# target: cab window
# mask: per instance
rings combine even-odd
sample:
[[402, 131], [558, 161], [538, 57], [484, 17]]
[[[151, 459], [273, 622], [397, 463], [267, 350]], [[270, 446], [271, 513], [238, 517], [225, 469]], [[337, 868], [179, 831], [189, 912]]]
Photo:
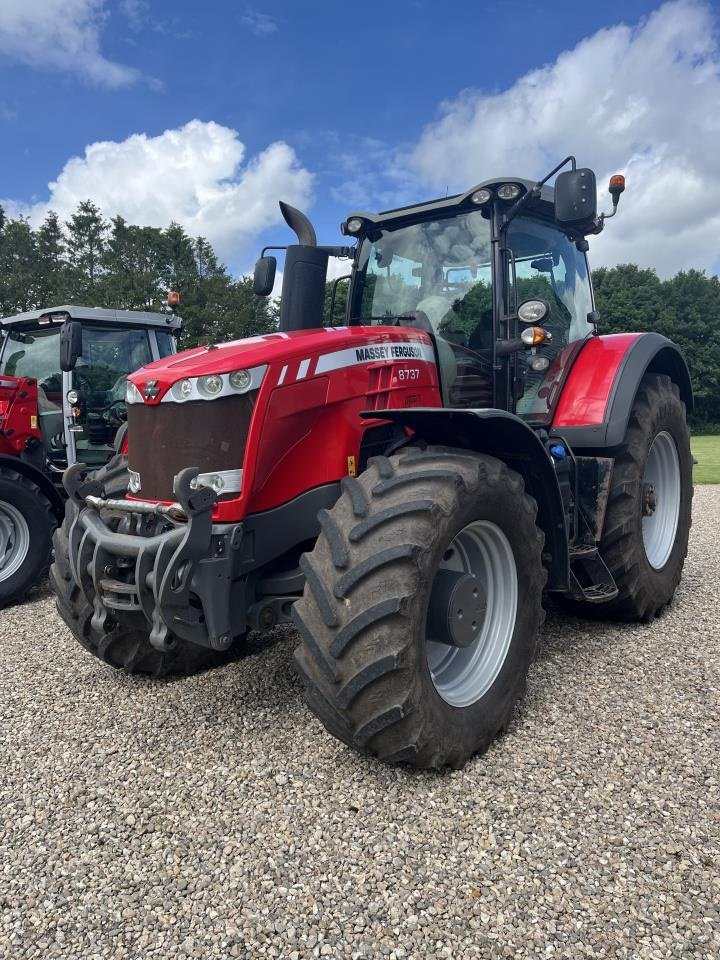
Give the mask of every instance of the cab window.
[[518, 218], [509, 226], [508, 239], [515, 261], [515, 294], [517, 305], [528, 299], [542, 298], [549, 304], [549, 315], [543, 326], [552, 336], [551, 343], [519, 355], [519, 361], [526, 365], [524, 395], [517, 401], [516, 412], [524, 417], [545, 419], [549, 415], [554, 383], [561, 377], [578, 344], [593, 333], [593, 324], [588, 318], [593, 310], [592, 290], [585, 256], [567, 236], [549, 224], [527, 218]]

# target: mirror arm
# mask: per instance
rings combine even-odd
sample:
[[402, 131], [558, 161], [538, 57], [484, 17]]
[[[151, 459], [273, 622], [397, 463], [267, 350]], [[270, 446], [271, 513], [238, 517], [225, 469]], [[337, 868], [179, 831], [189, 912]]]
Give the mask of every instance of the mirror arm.
[[576, 168], [576, 159], [573, 155], [569, 155], [554, 168], [541, 180], [534, 184], [534, 186], [515, 203], [504, 216], [502, 224], [503, 229], [510, 223], [531, 199], [537, 199], [540, 195], [541, 189], [551, 177], [561, 170], [567, 163], [571, 163], [573, 172]]

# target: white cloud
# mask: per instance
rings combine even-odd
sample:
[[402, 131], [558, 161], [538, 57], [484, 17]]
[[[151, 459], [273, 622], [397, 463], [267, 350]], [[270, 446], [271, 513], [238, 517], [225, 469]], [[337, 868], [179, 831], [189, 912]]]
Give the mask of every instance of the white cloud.
[[277, 203], [280, 198], [301, 206], [310, 203], [312, 175], [300, 165], [294, 150], [284, 142], [273, 143], [256, 156], [247, 159], [245, 147], [236, 131], [212, 122], [191, 121], [179, 129], [167, 130], [154, 138], [138, 133], [121, 142], [101, 141], [87, 147], [83, 157], [70, 158], [55, 181], [49, 184], [49, 198], [27, 207], [3, 200], [3, 204], [13, 215], [24, 214], [36, 225], [51, 208], [63, 218], [70, 216], [81, 201], [91, 198], [108, 217], [118, 214], [134, 224], [164, 227], [175, 219], [189, 234], [208, 237], [221, 259], [236, 267], [255, 254], [250, 245], [260, 231], [282, 220]]
[[257, 10], [250, 8], [240, 18], [240, 23], [256, 36], [263, 37], [270, 35], [278, 30], [278, 26], [276, 21], [272, 17]]
[[441, 118], [427, 126], [409, 158], [410, 166], [425, 184], [438, 188], [464, 189], [478, 181], [494, 175], [541, 176], [568, 153], [575, 153], [580, 164], [597, 170], [602, 208], [610, 208], [606, 185], [610, 173], [625, 172], [628, 184], [617, 217], [591, 245], [594, 265], [631, 261], [656, 268], [663, 276], [691, 266], [711, 268], [718, 261], [720, 229], [720, 60], [717, 43], [717, 26], [711, 6], [690, 0], [666, 3], [637, 26], [618, 25], [601, 30], [560, 55], [555, 62], [522, 76], [511, 88], [495, 94], [469, 89], [441, 107]]
[[106, 17], [103, 0], [0, 0], [0, 54], [34, 67], [75, 73], [96, 84], [111, 88], [127, 86], [141, 78], [138, 70], [107, 60], [100, 51], [100, 36]]

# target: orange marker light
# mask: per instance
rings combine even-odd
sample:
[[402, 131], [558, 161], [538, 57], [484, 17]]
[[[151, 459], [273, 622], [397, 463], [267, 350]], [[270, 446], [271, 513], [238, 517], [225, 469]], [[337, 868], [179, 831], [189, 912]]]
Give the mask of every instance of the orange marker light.
[[180, 294], [175, 291], [171, 291], [168, 293], [167, 302], [168, 306], [173, 307], [177, 307], [180, 303]]
[[619, 174], [611, 176], [609, 184], [609, 192], [614, 195], [622, 193], [625, 189], [625, 177]]

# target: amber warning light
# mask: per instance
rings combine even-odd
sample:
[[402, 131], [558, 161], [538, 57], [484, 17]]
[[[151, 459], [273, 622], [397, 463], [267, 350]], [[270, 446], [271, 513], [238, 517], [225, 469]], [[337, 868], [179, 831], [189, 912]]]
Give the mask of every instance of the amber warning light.
[[180, 302], [180, 294], [175, 291], [169, 291], [167, 299], [167, 305], [171, 308], [175, 308], [179, 306]]
[[616, 203], [619, 196], [625, 189], [625, 180], [624, 176], [619, 174], [611, 176], [609, 184], [609, 191]]

